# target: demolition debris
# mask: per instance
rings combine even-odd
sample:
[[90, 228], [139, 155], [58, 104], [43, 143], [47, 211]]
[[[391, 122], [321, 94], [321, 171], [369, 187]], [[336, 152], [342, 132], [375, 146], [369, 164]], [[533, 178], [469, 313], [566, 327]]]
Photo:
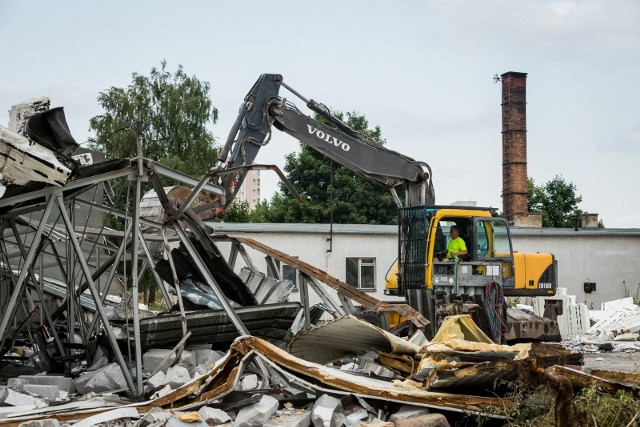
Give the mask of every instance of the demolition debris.
[[[512, 385], [561, 387], [562, 397], [595, 384], [607, 393], [625, 392], [637, 397], [640, 381], [632, 375], [578, 370], [583, 363], [582, 348], [540, 342], [499, 345], [479, 329], [469, 313], [447, 317], [431, 341], [422, 333], [430, 322], [409, 305], [385, 303], [304, 262], [247, 237], [215, 233], [202, 222], [214, 215], [215, 201], [224, 196], [224, 189], [211, 183], [208, 175], [199, 181], [143, 157], [99, 162], [99, 153], [78, 152], [61, 108], [50, 109], [49, 99], [40, 98], [12, 107], [9, 128], [0, 126], [0, 227], [2, 231], [0, 284], [2, 361], [0, 376], [8, 381], [0, 389], [0, 425], [46, 426], [67, 425], [203, 426], [207, 425], [264, 426], [448, 425], [471, 415], [506, 421], [505, 408], [517, 407]], [[571, 325], [584, 332], [578, 342], [584, 346], [627, 340], [635, 342], [640, 330], [640, 310], [630, 300], [605, 303], [601, 313], [593, 313], [594, 325]], [[362, 310], [378, 315], [394, 312], [407, 319], [409, 335], [401, 337], [361, 319]], [[156, 312], [140, 304], [139, 283], [143, 271], [150, 271], [165, 308]], [[276, 262], [293, 267], [300, 275], [300, 302], [289, 301], [294, 284], [279, 277]], [[541, 340], [555, 338], [561, 317], [558, 322], [537, 320], [535, 335]], [[121, 210], [115, 203], [115, 187], [132, 194], [132, 209]], [[246, 248], [262, 253], [269, 267], [267, 272], [258, 271]], [[526, 338], [525, 326], [508, 332], [516, 339]], [[317, 294], [322, 303], [310, 306], [308, 292]], [[511, 316], [533, 316], [527, 307]], [[142, 183], [154, 186], [143, 199]], [[123, 224], [124, 232], [106, 226], [115, 223]], [[561, 331], [567, 343], [577, 337]]]

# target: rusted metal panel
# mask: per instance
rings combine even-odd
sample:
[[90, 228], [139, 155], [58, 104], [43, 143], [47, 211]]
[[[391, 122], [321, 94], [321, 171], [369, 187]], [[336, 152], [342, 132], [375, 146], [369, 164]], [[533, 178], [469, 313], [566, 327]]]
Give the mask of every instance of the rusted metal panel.
[[410, 321], [420, 329], [428, 325], [429, 321], [413, 308], [405, 304], [389, 304], [379, 300], [371, 295], [360, 290], [346, 283], [307, 263], [250, 238], [239, 236], [232, 236], [240, 242], [295, 268], [307, 275], [327, 285], [342, 295], [362, 305], [364, 308], [380, 312], [394, 311], [402, 315]]

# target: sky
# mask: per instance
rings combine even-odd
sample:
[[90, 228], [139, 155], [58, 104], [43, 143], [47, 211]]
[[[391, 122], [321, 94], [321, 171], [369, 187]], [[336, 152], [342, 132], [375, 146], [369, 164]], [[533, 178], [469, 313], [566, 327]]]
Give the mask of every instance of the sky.
[[[528, 175], [541, 185], [559, 175], [576, 186], [582, 210], [599, 214], [607, 228], [640, 228], [639, 174], [640, 153], [640, 3], [636, 0], [579, 1], [509, 0], [387, 1], [376, 0], [164, 1], [64, 1], [0, 0], [0, 123], [7, 125], [10, 106], [34, 97], [49, 96], [53, 107], [63, 106], [71, 132], [80, 143], [90, 138], [89, 119], [104, 112], [97, 103], [97, 94], [112, 87], [127, 87], [133, 72], [146, 75], [164, 59], [171, 72], [181, 63], [186, 73], [211, 84], [210, 99], [219, 111], [219, 120], [210, 129], [221, 144], [225, 141], [245, 94], [262, 73], [282, 73], [285, 82], [303, 95], [339, 111], [355, 111], [366, 116], [371, 126], [380, 126], [388, 148], [431, 165], [438, 204], [466, 201], [502, 209], [501, 85], [492, 78], [508, 71], [527, 72], [527, 127]], [[270, 143], [259, 152], [256, 162], [284, 167], [284, 155], [300, 150], [297, 141], [276, 131]], [[262, 173], [262, 197], [268, 199], [277, 189], [278, 176], [268, 171]], [[305, 104], [287, 96], [302, 110]]]

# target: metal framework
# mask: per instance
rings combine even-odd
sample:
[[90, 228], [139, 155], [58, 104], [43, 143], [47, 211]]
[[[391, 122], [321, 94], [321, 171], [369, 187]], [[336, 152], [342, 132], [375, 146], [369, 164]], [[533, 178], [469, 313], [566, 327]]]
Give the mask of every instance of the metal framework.
[[[272, 301], [282, 289], [274, 259], [289, 265], [301, 272], [301, 308], [288, 333], [294, 333], [313, 324], [314, 315], [309, 304], [309, 290], [319, 295], [326, 312], [335, 317], [356, 313], [352, 300], [369, 309], [377, 311], [399, 311], [421, 328], [429, 322], [406, 305], [387, 305], [301, 261], [247, 238], [211, 234], [209, 229], [192, 210], [177, 206], [169, 200], [163, 186], [167, 179], [194, 188], [185, 203], [191, 204], [203, 189], [222, 198], [225, 190], [202, 179], [197, 180], [139, 156], [135, 158], [101, 164], [62, 187], [49, 186], [0, 199], [0, 310], [1, 356], [6, 360], [11, 349], [26, 340], [37, 354], [36, 361], [41, 369], [63, 371], [69, 374], [84, 361], [92, 363], [97, 342], [109, 348], [123, 373], [131, 396], [143, 395], [142, 343], [148, 347], [150, 337], [145, 335], [150, 319], [141, 319], [138, 303], [140, 296], [140, 280], [144, 271], [149, 269], [167, 307], [178, 306], [180, 313], [180, 329], [164, 333], [163, 343], [176, 344], [176, 351], [193, 338], [188, 319], [202, 326], [213, 319], [218, 325], [231, 324], [237, 336], [251, 334], [246, 321], [264, 323], [285, 313], [290, 317], [293, 306], [282, 301]], [[206, 257], [221, 259], [233, 271], [240, 256], [249, 272], [257, 273], [257, 269], [244, 246], [263, 253], [266, 257], [268, 280], [254, 290], [257, 304], [272, 304], [264, 309], [236, 309], [207, 264]], [[176, 263], [168, 245], [181, 247], [224, 309], [223, 315], [187, 314], [182, 300]], [[151, 184], [164, 211], [161, 222], [141, 217], [142, 186], [147, 182]], [[161, 277], [154, 267], [162, 257], [171, 267], [172, 284]], [[113, 188], [126, 193], [129, 202], [124, 210], [114, 208]], [[117, 332], [109, 313], [117, 309], [124, 319], [124, 338]], [[224, 260], [214, 241], [230, 242], [230, 254]], [[120, 293], [122, 304], [112, 305], [113, 293]], [[107, 225], [119, 221], [121, 231]], [[228, 336], [229, 330], [219, 326], [220, 334]], [[326, 288], [336, 290], [338, 301]], [[266, 378], [265, 366], [257, 366]]]

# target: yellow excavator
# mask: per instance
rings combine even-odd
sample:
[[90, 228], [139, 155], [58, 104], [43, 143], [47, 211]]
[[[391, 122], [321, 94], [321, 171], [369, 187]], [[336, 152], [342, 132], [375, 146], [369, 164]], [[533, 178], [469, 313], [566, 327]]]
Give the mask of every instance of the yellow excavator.
[[[272, 127], [286, 133], [364, 178], [377, 182], [389, 189], [399, 208], [398, 260], [388, 277], [386, 294], [405, 297], [407, 302], [430, 320], [431, 334], [435, 333], [443, 318], [452, 314], [471, 313], [479, 326], [497, 342], [503, 342], [508, 328], [504, 296], [554, 296], [557, 283], [557, 270], [553, 255], [514, 253], [507, 220], [496, 216], [494, 210], [488, 208], [440, 206], [435, 204], [435, 194], [429, 165], [386, 148], [353, 129], [333, 115], [325, 105], [304, 97], [285, 83], [280, 74], [262, 74], [246, 96], [235, 123], [212, 171], [218, 173], [218, 183], [227, 193], [218, 201], [221, 214], [232, 203], [249, 169], [255, 169], [254, 160], [259, 150], [270, 141]], [[455, 225], [467, 246], [467, 255], [450, 259], [444, 256], [447, 246], [445, 233]], [[331, 126], [318, 121], [303, 112], [278, 92], [283, 87], [303, 101], [309, 109], [323, 117]], [[398, 195], [396, 188], [404, 189], [404, 202]]]

